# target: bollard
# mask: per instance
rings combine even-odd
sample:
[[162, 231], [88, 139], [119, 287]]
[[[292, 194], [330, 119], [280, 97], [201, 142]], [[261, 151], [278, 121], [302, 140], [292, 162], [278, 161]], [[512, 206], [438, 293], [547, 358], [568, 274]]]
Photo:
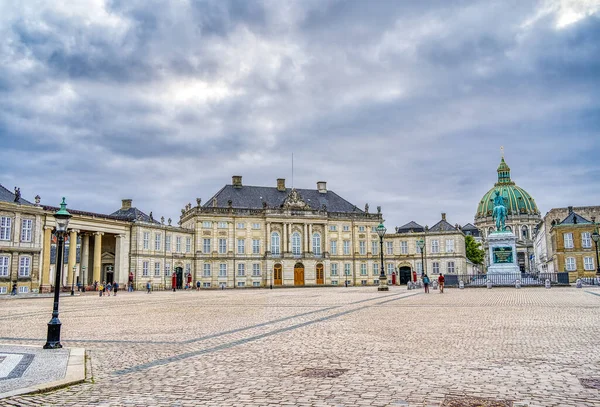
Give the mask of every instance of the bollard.
[[521, 282], [518, 278], [515, 282], [515, 288], [520, 289], [521, 287]]
[[582, 288], [582, 283], [581, 279], [577, 279], [576, 282], [576, 288]]
[[459, 289], [464, 289], [464, 283], [461, 279], [459, 282]]
[[551, 283], [549, 279], [546, 279], [545, 282], [545, 287], [546, 289], [550, 289], [551, 287]]
[[492, 288], [492, 282], [488, 280], [487, 283], [487, 288], [490, 289]]
[[413, 282], [409, 281], [407, 283], [407, 290], [412, 290], [412, 283]]
[[438, 282], [434, 280], [432, 286], [433, 290], [437, 290], [438, 288]]

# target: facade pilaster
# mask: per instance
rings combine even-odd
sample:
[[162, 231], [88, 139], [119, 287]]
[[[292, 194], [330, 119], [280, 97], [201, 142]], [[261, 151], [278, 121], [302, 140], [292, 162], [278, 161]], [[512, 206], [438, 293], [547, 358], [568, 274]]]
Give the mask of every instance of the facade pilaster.
[[104, 233], [100, 232], [96, 232], [94, 239], [94, 251], [93, 274], [93, 281], [100, 282], [101, 274], [101, 259], [102, 241], [102, 237]]
[[[121, 256], [122, 248], [121, 246], [124, 240], [122, 235], [115, 235], [115, 256], [114, 275], [113, 279], [117, 282], [122, 282], [120, 277], [124, 274], [121, 271], [122, 262], [121, 261]], [[161, 273], [164, 274], [164, 263], [162, 266]], [[165, 241], [160, 240], [163, 242]]]
[[[42, 268], [41, 283], [44, 289], [49, 291], [50, 287], [50, 261], [51, 245], [51, 241], [52, 231], [53, 227], [45, 226], [44, 229], [43, 254], [43, 261]], [[42, 291], [42, 288], [39, 289]]]
[[67, 281], [67, 285], [74, 285], [75, 273], [76, 264], [77, 242], [77, 237], [79, 230], [72, 229], [69, 233], [69, 247], [68, 264], [68, 268], [67, 272], [68, 276]]
[[89, 273], [89, 236], [88, 232], [82, 235], [82, 251], [80, 264], [80, 268], [81, 280], [82, 284], [87, 286], [89, 283], [88, 279]]
[[308, 237], [307, 235], [308, 245], [307, 252], [312, 253], [312, 242], [313, 226], [314, 225], [310, 224], [308, 226]]

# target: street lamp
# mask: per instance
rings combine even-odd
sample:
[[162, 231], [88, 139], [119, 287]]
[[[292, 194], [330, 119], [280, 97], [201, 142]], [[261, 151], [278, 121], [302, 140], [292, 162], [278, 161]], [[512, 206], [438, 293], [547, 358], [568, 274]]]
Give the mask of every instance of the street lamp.
[[425, 274], [424, 271], [424, 251], [425, 243], [424, 239], [420, 239], [418, 240], [417, 241], [417, 246], [418, 246], [421, 253], [422, 260], [421, 264], [422, 268], [421, 266], [422, 275]]
[[386, 229], [382, 222], [376, 228], [377, 233], [380, 238], [380, 244], [381, 264], [381, 268], [379, 280], [379, 284], [378, 291], [387, 291], [390, 289], [387, 285], [387, 279], [384, 268], [383, 249], [383, 241], [386, 231]]
[[85, 271], [86, 273], [86, 266], [82, 266], [81, 269], [82, 273], [81, 284], [81, 292], [85, 293], [85, 287], [87, 279], [86, 279], [87, 277]]
[[599, 276], [600, 276], [600, 265], [598, 262], [599, 258], [599, 254], [598, 243], [600, 240], [600, 234], [598, 233], [598, 229], [596, 229], [592, 234], [592, 238], [595, 243], [596, 251], [596, 262], [597, 268], [596, 275]]
[[74, 296], [74, 283], [75, 277], [76, 267], [74, 264], [73, 268], [72, 281], [71, 294], [69, 295]]
[[46, 349], [53, 349], [62, 348], [60, 341], [60, 337], [61, 323], [58, 317], [59, 313], [59, 291], [61, 284], [61, 276], [63, 264], [64, 237], [66, 233], [71, 214], [66, 209], [66, 204], [64, 196], [60, 205], [60, 208], [54, 215], [56, 223], [56, 233], [58, 242], [57, 249], [57, 257], [55, 278], [54, 299], [52, 317], [48, 324], [47, 341], [43, 348]]

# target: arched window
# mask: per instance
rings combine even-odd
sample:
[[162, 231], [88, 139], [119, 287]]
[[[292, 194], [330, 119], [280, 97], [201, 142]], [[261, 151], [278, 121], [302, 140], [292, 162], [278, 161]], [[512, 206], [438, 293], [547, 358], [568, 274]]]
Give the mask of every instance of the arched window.
[[313, 236], [313, 242], [312, 240], [313, 248], [313, 253], [316, 255], [321, 255], [321, 237], [319, 233], [314, 233]]
[[292, 241], [292, 254], [295, 255], [301, 255], [301, 237], [299, 233], [298, 232], [294, 232], [291, 237]]
[[505, 231], [513, 232], [512, 231], [512, 227], [508, 226], [505, 226]]
[[528, 239], [529, 237], [529, 233], [528, 228], [527, 226], [523, 226], [522, 229], [522, 238], [524, 239]]
[[488, 235], [490, 235], [494, 230], [491, 226], [488, 231]]
[[274, 255], [279, 255], [280, 253], [280, 236], [278, 232], [273, 232], [271, 236], [271, 254]]

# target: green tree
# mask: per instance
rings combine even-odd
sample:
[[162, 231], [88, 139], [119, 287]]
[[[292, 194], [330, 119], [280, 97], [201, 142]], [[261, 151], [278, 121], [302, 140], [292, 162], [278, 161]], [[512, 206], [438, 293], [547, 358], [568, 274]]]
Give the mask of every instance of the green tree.
[[466, 256], [469, 260], [475, 264], [482, 264], [484, 259], [485, 253], [483, 249], [481, 248], [481, 244], [475, 241], [475, 239], [470, 235], [465, 236]]

